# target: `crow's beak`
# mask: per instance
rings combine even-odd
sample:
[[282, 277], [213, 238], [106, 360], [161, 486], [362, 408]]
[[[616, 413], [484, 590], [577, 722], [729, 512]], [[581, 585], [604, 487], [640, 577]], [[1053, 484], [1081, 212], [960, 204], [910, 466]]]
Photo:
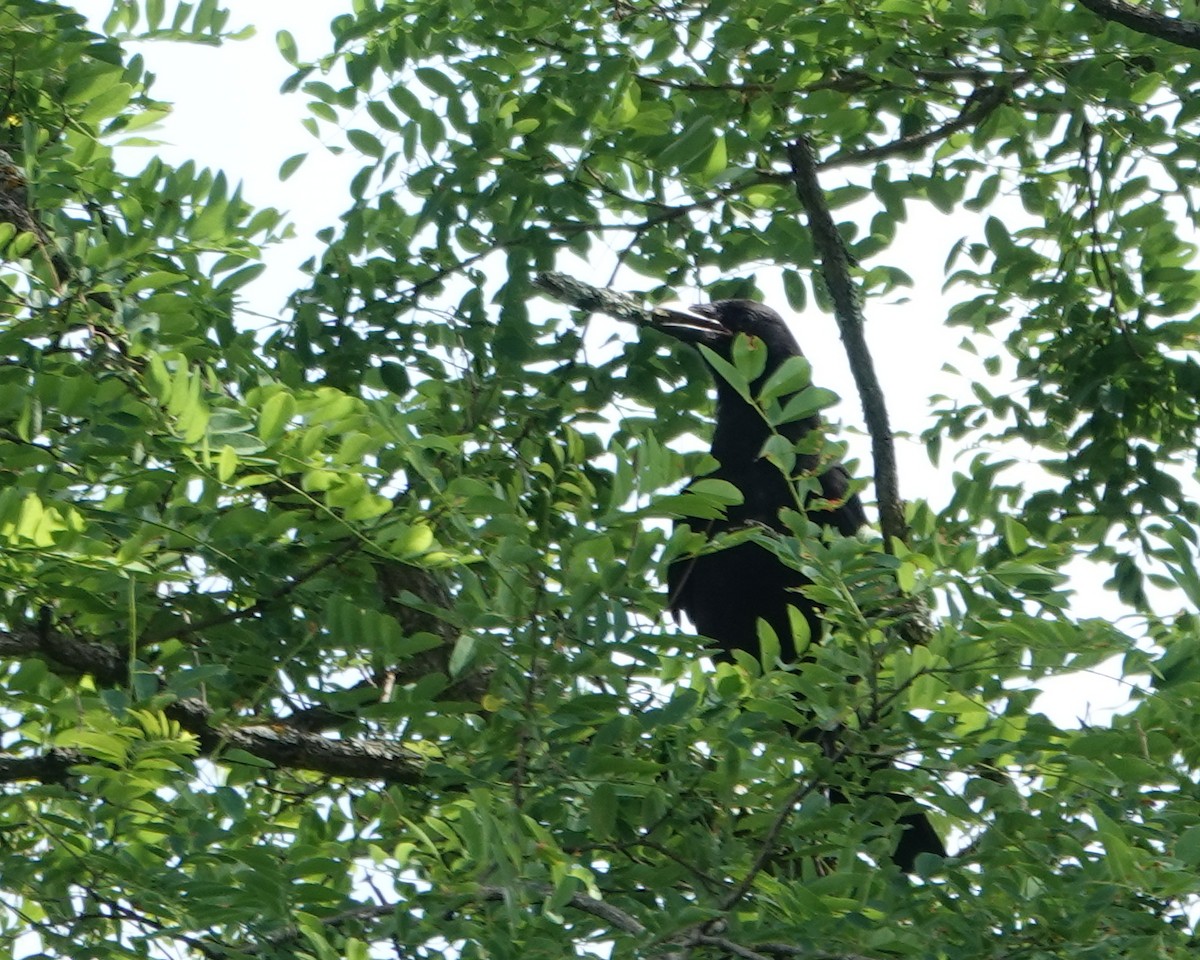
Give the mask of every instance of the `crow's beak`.
[[690, 308], [658, 307], [653, 310], [653, 327], [682, 341], [692, 343], [715, 344], [732, 336], [732, 331], [719, 322], [711, 313], [711, 306], [704, 304]]

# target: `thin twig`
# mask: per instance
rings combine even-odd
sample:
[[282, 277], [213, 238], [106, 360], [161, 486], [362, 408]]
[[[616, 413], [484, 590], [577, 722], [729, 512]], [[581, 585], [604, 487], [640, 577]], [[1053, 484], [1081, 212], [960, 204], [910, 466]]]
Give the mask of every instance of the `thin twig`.
[[[797, 787], [788, 797], [785, 803], [779, 811], [763, 839], [759, 852], [749, 871], [739, 884], [721, 903], [722, 912], [732, 909], [751, 889], [756, 878], [770, 861], [775, 852], [775, 844], [784, 825], [791, 816], [796, 806], [820, 787], [815, 779]], [[835, 765], [847, 756], [844, 745], [827, 758]]]
[[149, 638], [153, 642], [160, 642], [171, 639], [177, 639], [203, 632], [212, 628], [255, 616], [271, 604], [286, 597], [304, 583], [340, 560], [348, 554], [361, 546], [360, 540], [350, 539], [345, 542], [319, 561], [244, 608], [225, 612], [196, 623], [187, 625], [169, 634]]
[[[581, 894], [574, 894], [567, 901], [567, 905], [603, 920], [621, 931], [634, 936], [645, 936], [649, 931], [642, 923], [630, 914], [604, 901]], [[510, 898], [514, 891], [505, 887], [483, 885], [479, 889], [479, 899], [486, 901], [504, 901]], [[555, 892], [555, 888], [547, 884], [532, 884], [527, 888], [531, 892], [546, 898]]]
[[818, 164], [821, 170], [876, 161], [893, 155], [913, 153], [946, 139], [954, 133], [975, 125], [1003, 104], [1012, 91], [1008, 85], [974, 89], [958, 116], [931, 130], [902, 137], [889, 143], [836, 155]]

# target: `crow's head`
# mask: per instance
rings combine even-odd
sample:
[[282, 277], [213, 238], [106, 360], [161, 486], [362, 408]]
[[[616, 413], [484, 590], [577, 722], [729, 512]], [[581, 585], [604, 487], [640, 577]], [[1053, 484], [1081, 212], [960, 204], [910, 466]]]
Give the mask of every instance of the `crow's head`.
[[741, 333], [761, 339], [767, 348], [769, 360], [773, 366], [789, 356], [801, 355], [801, 349], [781, 316], [768, 306], [751, 300], [731, 299], [699, 305], [687, 310], [663, 308], [656, 312], [655, 327], [682, 341], [705, 345], [728, 359], [734, 337]]

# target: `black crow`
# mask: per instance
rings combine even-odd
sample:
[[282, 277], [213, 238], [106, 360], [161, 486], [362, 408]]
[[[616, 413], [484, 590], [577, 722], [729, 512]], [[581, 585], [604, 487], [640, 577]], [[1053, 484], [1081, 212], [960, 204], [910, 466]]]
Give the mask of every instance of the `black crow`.
[[[712, 552], [679, 558], [668, 569], [669, 607], [674, 615], [685, 614], [699, 633], [719, 645], [718, 659], [732, 660], [735, 650], [759, 656], [757, 621], [762, 618], [779, 638], [781, 659], [792, 662], [798, 654], [787, 608], [794, 606], [806, 621], [811, 639], [821, 639], [820, 605], [798, 591], [810, 581], [759, 543], [743, 542]], [[728, 481], [742, 493], [742, 502], [728, 507], [724, 518], [683, 521], [710, 536], [756, 524], [786, 534], [780, 513], [785, 507], [797, 508], [799, 487], [761, 453], [773, 432], [762, 412], [725, 378], [716, 373], [717, 403], [712, 452], [720, 467], [708, 476]], [[765, 366], [749, 386], [752, 398], [788, 358], [803, 356], [800, 347], [781, 316], [772, 308], [750, 300], [722, 300], [685, 311], [659, 310], [655, 327], [682, 341], [708, 347], [723, 360], [732, 360], [734, 340], [740, 333], [757, 339], [765, 350]], [[794, 476], [816, 476], [816, 490], [811, 491], [805, 504], [809, 520], [849, 537], [867, 522], [860, 498], [850, 490], [850, 476], [840, 463], [827, 463], [819, 451], [796, 454]], [[901, 818], [903, 833], [892, 859], [905, 871], [911, 873], [917, 853], [946, 854], [942, 843], [923, 813], [906, 813]], [[779, 425], [775, 431], [794, 443], [821, 425], [816, 413]], [[890, 795], [899, 805], [911, 807], [913, 801], [901, 795]], [[839, 791], [829, 791], [833, 802], [846, 801]], [[791, 396], [778, 397], [784, 409]]]
[[[794, 605], [808, 622], [812, 638], [820, 638], [819, 607], [796, 590], [809, 581], [758, 544], [742, 543], [721, 551], [675, 562], [668, 571], [669, 603], [673, 614], [685, 613], [701, 634], [718, 642], [725, 660], [737, 649], [758, 656], [757, 619], [762, 618], [776, 631], [784, 661], [794, 661], [796, 653], [787, 608]], [[744, 502], [729, 507], [724, 519], [702, 522], [708, 535], [756, 524], [784, 532], [779, 510], [797, 505], [794, 486], [775, 463], [759, 456], [772, 432], [761, 412], [718, 374], [716, 423], [711, 452], [721, 466], [709, 476], [731, 482], [742, 494]], [[752, 396], [786, 359], [802, 356], [801, 349], [780, 315], [766, 305], [746, 300], [726, 300], [693, 308], [708, 324], [689, 323], [686, 315], [674, 314], [660, 323], [659, 328], [682, 340], [707, 346], [729, 360], [734, 336], [740, 333], [758, 338], [766, 350], [766, 366], [750, 387]], [[811, 520], [849, 536], [867, 522], [859, 496], [849, 493], [850, 479], [842, 464], [828, 465], [818, 476], [822, 508], [809, 510]], [[816, 414], [778, 426], [778, 433], [795, 442], [820, 425]], [[814, 474], [820, 466], [819, 454], [801, 453], [796, 460], [796, 474]]]

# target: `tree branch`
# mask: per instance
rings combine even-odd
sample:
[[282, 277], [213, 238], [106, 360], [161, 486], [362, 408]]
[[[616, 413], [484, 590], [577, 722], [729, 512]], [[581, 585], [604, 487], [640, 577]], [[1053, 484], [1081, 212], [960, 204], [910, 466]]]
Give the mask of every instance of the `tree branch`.
[[[330, 776], [380, 780], [409, 784], [419, 782], [424, 771], [421, 756], [396, 744], [374, 739], [334, 739], [291, 728], [285, 723], [239, 725], [217, 720], [213, 710], [198, 699], [180, 699], [166, 705], [163, 712], [198, 739], [203, 755], [217, 757], [223, 751], [234, 747], [281, 768], [310, 771]], [[121, 686], [128, 680], [128, 665], [121, 655], [104, 645], [83, 641], [62, 632], [26, 629], [0, 632], [0, 657], [31, 656], [43, 658], [58, 674], [91, 675], [103, 686]], [[68, 779], [70, 767], [88, 758], [73, 751], [54, 750], [32, 757], [0, 756], [0, 782], [31, 780], [61, 783]]]
[[908, 536], [900, 494], [895, 449], [884, 396], [863, 331], [863, 318], [856, 288], [850, 274], [849, 256], [835, 225], [817, 179], [816, 161], [809, 143], [803, 138], [789, 145], [788, 152], [796, 192], [806, 212], [815, 246], [820, 257], [822, 273], [834, 305], [834, 313], [859, 393], [872, 446], [874, 473], [885, 550], [891, 554], [893, 538], [905, 543]]
[[285, 598], [304, 583], [329, 567], [336, 565], [343, 557], [362, 546], [358, 539], [348, 539], [319, 561], [283, 583], [271, 592], [258, 598], [248, 606], [216, 615], [206, 620], [186, 625], [175, 631], [159, 636], [153, 636], [142, 642], [160, 642], [170, 639], [182, 639], [209, 629], [257, 615], [274, 603]]
[[772, 956], [788, 958], [802, 958], [802, 960], [879, 960], [877, 958], [855, 953], [830, 953], [822, 951], [816, 951], [788, 944], [770, 942], [757, 945], [762, 953]]
[[[799, 804], [819, 787], [819, 783], [814, 779], [795, 788], [777, 813], [760, 846], [760, 850], [746, 875], [738, 885], [721, 903], [722, 912], [733, 908], [751, 889], [756, 878], [766, 866], [775, 852], [775, 844], [786, 822], [792, 815]], [[846, 755], [846, 747], [842, 746], [829, 758], [832, 763], [839, 763]]]
[[618, 291], [593, 286], [562, 273], [546, 272], [536, 275], [532, 284], [557, 301], [569, 304], [585, 311], [602, 313], [620, 321], [629, 322], [642, 326], [648, 326], [654, 323], [655, 309], [645, 306], [639, 297]]
[[198, 738], [205, 754], [216, 756], [226, 749], [237, 748], [281, 768], [310, 771], [330, 776], [411, 784], [419, 782], [423, 774], [423, 757], [401, 746], [377, 739], [335, 739], [293, 729], [284, 723], [260, 724], [243, 726], [213, 721], [213, 711], [197, 699], [183, 699], [167, 706], [164, 713]]
[[693, 938], [691, 942], [700, 945], [716, 947], [730, 956], [740, 958], [740, 960], [769, 960], [767, 955], [737, 943], [723, 936], [700, 933]]
[[1200, 22], [1168, 17], [1150, 10], [1143, 6], [1130, 4], [1121, 0], [1075, 0], [1079, 5], [1105, 20], [1116, 23], [1142, 34], [1187, 48], [1200, 50]]
[[[596, 917], [627, 934], [634, 936], [645, 936], [649, 931], [642, 923], [630, 914], [604, 901], [581, 894], [573, 894], [567, 902], [569, 906]], [[479, 889], [479, 899], [487, 902], [504, 901], [511, 896], [512, 891], [504, 887], [483, 885]], [[548, 884], [530, 884], [530, 891], [542, 897], [547, 897], [555, 892], [555, 888]]]
[[10, 754], [0, 754], [0, 783], [31, 781], [52, 784], [67, 782], [70, 774], [70, 768], [88, 760], [84, 754], [74, 750], [56, 748], [41, 754], [29, 756], [21, 756]]
[[92, 675], [101, 685], [114, 686], [124, 684], [128, 678], [128, 662], [113, 649], [100, 644], [81, 641], [68, 634], [50, 629], [19, 628], [11, 631], [0, 631], [0, 659], [39, 657], [54, 667], [56, 673], [74, 676]]
[[971, 93], [958, 116], [931, 130], [903, 137], [886, 144], [834, 156], [818, 165], [821, 170], [875, 161], [893, 155], [911, 153], [946, 139], [954, 133], [978, 123], [1004, 103], [1011, 91], [1009, 86], [993, 86], [986, 88], [978, 88]]

